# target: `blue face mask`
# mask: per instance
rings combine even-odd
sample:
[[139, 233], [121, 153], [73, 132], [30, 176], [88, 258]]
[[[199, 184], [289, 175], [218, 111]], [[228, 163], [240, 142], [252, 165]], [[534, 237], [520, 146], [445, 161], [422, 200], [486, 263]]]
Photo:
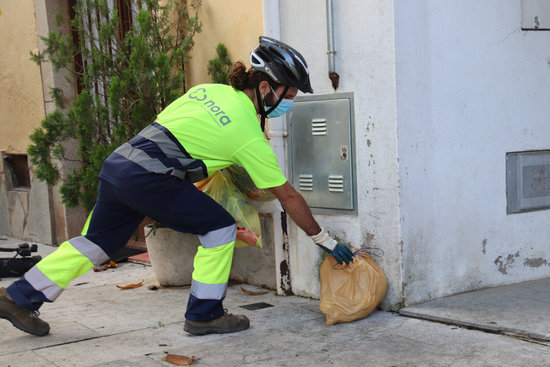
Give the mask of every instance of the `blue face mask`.
[[[273, 118], [281, 116], [288, 112], [292, 107], [293, 105], [293, 100], [289, 99], [283, 99], [272, 112], [271, 111], [268, 115], [269, 118]], [[266, 106], [266, 110], [267, 109], [271, 108]]]
[[[293, 104], [293, 100], [291, 99], [282, 99], [275, 109], [268, 114], [268, 118], [273, 118], [281, 116], [288, 112], [292, 108]], [[279, 98], [273, 89], [271, 88], [272, 91], [278, 99]], [[266, 105], [266, 110], [268, 110], [272, 107]]]

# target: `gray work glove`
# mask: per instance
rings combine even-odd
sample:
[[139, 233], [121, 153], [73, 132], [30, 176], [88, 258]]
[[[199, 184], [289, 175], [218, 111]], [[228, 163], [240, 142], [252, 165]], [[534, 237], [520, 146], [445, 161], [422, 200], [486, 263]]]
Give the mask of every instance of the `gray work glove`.
[[339, 264], [345, 263], [348, 264], [353, 261], [353, 254], [350, 249], [343, 245], [344, 244], [337, 243], [337, 241], [332, 238], [322, 229], [320, 233], [311, 237], [314, 243], [333, 256]]

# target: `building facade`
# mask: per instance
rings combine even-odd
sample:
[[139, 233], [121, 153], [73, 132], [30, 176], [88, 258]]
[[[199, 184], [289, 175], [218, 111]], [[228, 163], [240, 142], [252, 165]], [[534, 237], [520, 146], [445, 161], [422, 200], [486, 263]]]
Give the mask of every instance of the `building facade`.
[[[348, 245], [377, 248], [377, 260], [389, 280], [389, 288], [383, 307], [391, 309], [465, 291], [541, 278], [550, 276], [550, 227], [550, 162], [546, 151], [550, 150], [550, 90], [550, 32], [546, 31], [550, 14], [543, 0], [446, 1], [416, 0], [406, 2], [387, 0], [347, 1], [238, 0], [225, 1], [203, 0], [199, 15], [204, 29], [196, 37], [187, 77], [188, 86], [210, 81], [206, 71], [207, 61], [215, 56], [215, 46], [224, 42], [233, 61], [242, 60], [248, 64], [249, 52], [262, 34], [278, 38], [301, 51], [309, 64], [315, 96], [300, 96], [300, 103], [320, 103], [351, 95], [351, 114], [341, 119], [353, 120], [350, 146], [327, 144], [327, 150], [341, 157], [343, 149], [350, 149], [351, 177], [342, 185], [351, 192], [353, 210], [315, 210], [319, 222], [333, 235]], [[69, 89], [63, 78], [45, 65], [39, 68], [28, 60], [28, 51], [41, 48], [39, 37], [53, 27], [55, 11], [67, 11], [68, 1], [25, 0], [16, 5], [10, 0], [0, 0], [0, 35], [5, 50], [0, 57], [0, 71], [5, 87], [0, 92], [0, 126], [7, 132], [0, 135], [2, 182], [0, 189], [0, 231], [11, 236], [55, 244], [79, 231], [86, 213], [61, 206], [58, 192], [33, 179], [31, 166], [28, 175], [29, 186], [14, 187], [7, 163], [20, 166], [29, 141], [27, 137], [53, 107], [46, 94], [51, 85]], [[276, 212], [261, 217], [271, 242], [264, 245], [265, 266], [272, 268], [258, 283], [307, 297], [319, 297], [319, 269], [323, 254], [303, 232]], [[292, 121], [292, 116], [270, 122], [270, 140], [289, 179], [298, 162], [293, 161], [291, 124], [312, 122]], [[251, 257], [259, 269], [262, 263], [255, 249], [237, 250], [236, 262], [252, 273]], [[337, 90], [328, 76], [332, 66], [339, 75]], [[337, 127], [326, 119], [328, 138]]]

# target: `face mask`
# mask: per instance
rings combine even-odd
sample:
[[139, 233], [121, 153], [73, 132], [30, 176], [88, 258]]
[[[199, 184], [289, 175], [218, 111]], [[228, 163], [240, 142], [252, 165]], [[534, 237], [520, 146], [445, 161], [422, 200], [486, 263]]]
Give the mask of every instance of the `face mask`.
[[[273, 118], [281, 116], [288, 112], [292, 107], [293, 105], [293, 100], [289, 99], [283, 99], [275, 109], [271, 112], [268, 115], [269, 118]], [[265, 107], [268, 109], [271, 107]]]
[[[291, 109], [293, 105], [293, 100], [291, 99], [282, 99], [275, 109], [268, 114], [268, 118], [273, 118], [281, 116], [288, 112]], [[279, 98], [273, 89], [270, 87], [273, 93], [277, 98], [278, 99]], [[266, 110], [268, 110], [272, 107], [266, 105]]]

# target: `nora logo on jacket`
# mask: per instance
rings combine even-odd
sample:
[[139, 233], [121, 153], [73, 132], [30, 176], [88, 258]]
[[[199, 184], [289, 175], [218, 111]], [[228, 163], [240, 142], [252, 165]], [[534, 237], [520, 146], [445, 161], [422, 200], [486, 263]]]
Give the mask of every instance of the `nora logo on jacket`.
[[189, 94], [188, 98], [202, 103], [202, 107], [207, 111], [216, 122], [222, 126], [225, 126], [232, 122], [228, 115], [216, 104], [216, 102], [208, 98], [205, 88], [198, 88]]

